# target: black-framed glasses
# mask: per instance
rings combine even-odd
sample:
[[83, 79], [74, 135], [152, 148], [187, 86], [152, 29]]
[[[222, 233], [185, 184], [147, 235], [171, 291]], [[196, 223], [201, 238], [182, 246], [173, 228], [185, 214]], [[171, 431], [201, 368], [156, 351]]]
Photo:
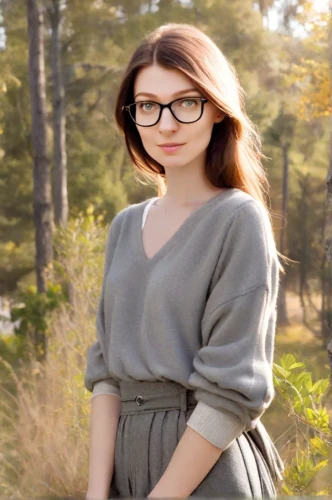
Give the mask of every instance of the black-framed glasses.
[[138, 125], [144, 127], [149, 127], [157, 124], [160, 119], [163, 109], [168, 107], [175, 119], [181, 123], [193, 123], [199, 120], [203, 113], [204, 105], [209, 99], [198, 97], [186, 97], [174, 100], [167, 104], [163, 104], [150, 100], [140, 101], [122, 107], [122, 110], [128, 111], [131, 118]]

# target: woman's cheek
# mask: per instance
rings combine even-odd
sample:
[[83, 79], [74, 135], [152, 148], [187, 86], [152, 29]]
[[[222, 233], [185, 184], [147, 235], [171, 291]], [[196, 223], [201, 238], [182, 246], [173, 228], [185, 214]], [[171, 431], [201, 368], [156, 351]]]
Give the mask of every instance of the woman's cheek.
[[162, 151], [157, 149], [159, 149], [157, 145], [155, 145], [149, 141], [148, 140], [144, 140], [142, 139], [143, 146], [146, 151], [152, 158], [156, 159], [156, 157], [160, 157], [160, 153]]
[[151, 156], [155, 156], [156, 155], [158, 146], [156, 146], [152, 143], [150, 141], [146, 141], [145, 146], [145, 148], [147, 151]]

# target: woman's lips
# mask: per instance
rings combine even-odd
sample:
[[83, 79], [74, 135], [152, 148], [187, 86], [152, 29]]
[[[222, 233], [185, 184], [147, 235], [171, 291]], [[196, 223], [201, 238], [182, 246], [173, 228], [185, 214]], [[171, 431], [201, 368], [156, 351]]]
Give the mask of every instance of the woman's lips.
[[179, 150], [184, 144], [178, 144], [180, 145], [170, 146], [160, 146], [163, 151], [166, 152], [175, 152]]

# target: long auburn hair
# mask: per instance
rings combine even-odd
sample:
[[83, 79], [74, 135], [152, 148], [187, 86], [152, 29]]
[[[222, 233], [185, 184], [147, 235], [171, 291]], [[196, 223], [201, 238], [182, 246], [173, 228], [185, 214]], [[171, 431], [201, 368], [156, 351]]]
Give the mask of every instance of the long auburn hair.
[[[167, 180], [164, 167], [146, 152], [135, 124], [123, 107], [134, 102], [134, 84], [137, 73], [142, 68], [157, 64], [166, 68], [179, 70], [193, 82], [194, 86], [212, 103], [226, 115], [220, 123], [215, 123], [207, 150], [205, 170], [207, 178], [215, 187], [237, 188], [249, 194], [263, 205], [267, 212], [272, 227], [271, 211], [264, 196], [268, 196], [269, 184], [261, 159], [266, 157], [261, 151], [261, 139], [256, 127], [245, 112], [245, 94], [234, 67], [210, 38], [193, 25], [181, 23], [166, 23], [145, 36], [132, 55], [120, 83], [115, 109], [115, 119], [120, 132], [124, 137], [127, 148], [134, 165], [144, 177], [158, 186], [158, 196], [162, 196], [167, 191]], [[284, 269], [279, 260], [279, 270], [285, 274]], [[277, 254], [285, 260], [289, 260], [277, 250]]]

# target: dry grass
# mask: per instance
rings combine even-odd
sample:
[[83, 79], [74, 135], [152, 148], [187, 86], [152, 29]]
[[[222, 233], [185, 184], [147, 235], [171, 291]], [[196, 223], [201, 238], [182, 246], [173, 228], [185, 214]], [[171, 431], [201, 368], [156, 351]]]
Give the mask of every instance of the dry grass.
[[62, 241], [63, 249], [59, 248], [57, 279], [64, 279], [71, 284], [75, 292], [72, 307], [64, 303], [49, 319], [49, 341], [47, 362], [43, 366], [31, 357], [29, 362], [21, 363], [15, 370], [6, 362], [2, 361], [2, 370], [6, 369], [6, 381], [1, 384], [0, 422], [4, 424], [1, 428], [0, 437], [1, 460], [0, 465], [0, 493], [9, 498], [44, 497], [84, 496], [87, 487], [89, 406], [90, 395], [84, 387], [84, 372], [86, 360], [86, 350], [95, 337], [95, 314], [101, 283], [101, 269], [106, 232], [91, 222], [73, 227]]

